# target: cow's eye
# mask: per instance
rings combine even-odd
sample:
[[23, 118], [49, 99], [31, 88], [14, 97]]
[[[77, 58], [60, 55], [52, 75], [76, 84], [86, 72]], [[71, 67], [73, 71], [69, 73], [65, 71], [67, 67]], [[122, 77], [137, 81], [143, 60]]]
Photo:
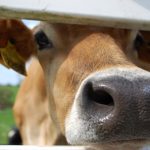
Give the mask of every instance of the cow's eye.
[[150, 42], [147, 42], [147, 45], [150, 49]]
[[48, 38], [45, 33], [41, 30], [42, 31], [37, 32], [34, 36], [35, 36], [35, 40], [37, 43], [39, 47], [38, 46], [39, 50], [49, 49], [47, 48], [53, 48], [53, 44]]
[[138, 50], [139, 50], [144, 43], [144, 40], [142, 36], [138, 34], [134, 42], [135, 49]]

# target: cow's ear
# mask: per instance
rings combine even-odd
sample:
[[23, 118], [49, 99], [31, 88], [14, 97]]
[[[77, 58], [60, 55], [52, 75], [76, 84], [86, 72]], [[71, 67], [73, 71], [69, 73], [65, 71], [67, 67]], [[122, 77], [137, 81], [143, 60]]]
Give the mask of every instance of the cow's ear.
[[137, 52], [137, 55], [139, 59], [145, 62], [150, 63], [150, 33], [146, 31], [141, 31], [137, 36], [134, 43], [135, 48]]
[[25, 64], [26, 62], [31, 56], [36, 54], [36, 46], [33, 35], [30, 29], [27, 28], [21, 21], [15, 20], [0, 20], [0, 63], [6, 66], [6, 67], [11, 68], [18, 72], [22, 74], [25, 74]]

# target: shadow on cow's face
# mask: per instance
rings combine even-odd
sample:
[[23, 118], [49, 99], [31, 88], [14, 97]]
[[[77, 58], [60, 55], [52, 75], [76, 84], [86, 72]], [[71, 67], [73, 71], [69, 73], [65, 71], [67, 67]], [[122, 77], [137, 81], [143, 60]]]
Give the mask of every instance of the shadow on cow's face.
[[150, 99], [150, 73], [137, 67], [138, 63], [137, 58], [130, 57], [130, 53], [134, 53], [135, 47], [135, 42], [136, 34], [126, 30], [112, 29], [108, 29], [96, 27], [54, 24], [42, 24], [34, 30], [36, 36], [39, 31], [43, 31], [45, 35], [42, 34], [35, 37], [40, 47], [44, 47], [45, 48], [40, 48], [38, 56], [46, 76], [47, 86], [50, 99], [51, 115], [57, 125], [65, 135], [69, 143], [74, 144], [94, 144], [117, 143], [126, 143], [122, 141], [128, 141], [127, 143], [138, 142], [136, 143], [147, 141], [150, 137], [150, 112], [149, 108], [150, 104], [149, 97]]
[[134, 57], [136, 58], [135, 61], [139, 66], [145, 69], [150, 70], [150, 36], [149, 32], [144, 31], [140, 31], [137, 35], [134, 42]]

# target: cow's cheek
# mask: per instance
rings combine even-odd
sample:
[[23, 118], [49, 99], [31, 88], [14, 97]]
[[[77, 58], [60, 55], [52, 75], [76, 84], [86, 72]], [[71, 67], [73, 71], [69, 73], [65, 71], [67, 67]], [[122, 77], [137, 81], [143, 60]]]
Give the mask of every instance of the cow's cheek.
[[[74, 99], [74, 96], [76, 92], [76, 87], [77, 85], [73, 82], [72, 77], [72, 72], [70, 72], [68, 68], [68, 64], [67, 61], [63, 61], [59, 67], [56, 73], [53, 85], [53, 92], [52, 90], [55, 105], [56, 109], [56, 113], [58, 121], [59, 124], [63, 133], [65, 132], [65, 128], [64, 126], [66, 117], [70, 110]], [[73, 68], [73, 66], [70, 66], [70, 68]]]

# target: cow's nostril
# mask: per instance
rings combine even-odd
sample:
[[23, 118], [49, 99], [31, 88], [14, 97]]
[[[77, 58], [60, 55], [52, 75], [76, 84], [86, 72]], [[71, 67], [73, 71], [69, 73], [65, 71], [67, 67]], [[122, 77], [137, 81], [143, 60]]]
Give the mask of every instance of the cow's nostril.
[[109, 106], [114, 106], [114, 101], [112, 97], [108, 92], [103, 89], [99, 88], [101, 87], [97, 88], [94, 88], [91, 83], [87, 85], [87, 91], [86, 89], [87, 93], [86, 92], [87, 96], [88, 99], [93, 101], [99, 104], [101, 104]]

